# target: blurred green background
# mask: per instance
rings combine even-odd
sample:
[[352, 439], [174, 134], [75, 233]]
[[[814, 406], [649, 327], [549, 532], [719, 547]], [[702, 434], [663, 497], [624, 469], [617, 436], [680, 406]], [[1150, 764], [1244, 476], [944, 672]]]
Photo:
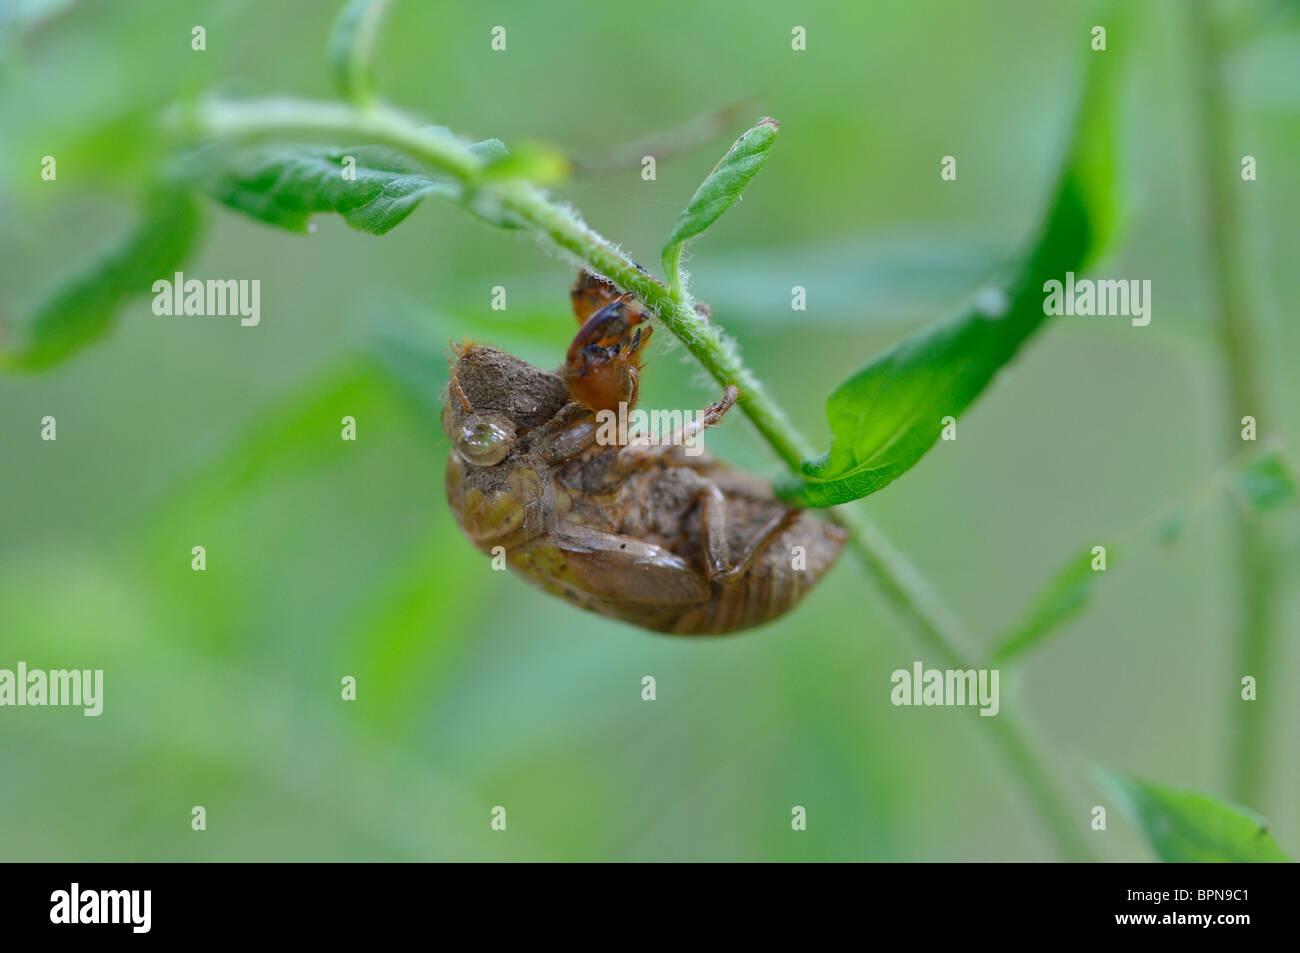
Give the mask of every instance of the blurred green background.
[[[267, 228], [209, 202], [210, 228], [188, 276], [261, 279], [262, 323], [154, 317], [148, 295], [134, 298], [107, 339], [44, 374], [0, 377], [0, 664], [105, 669], [106, 711], [0, 710], [0, 860], [481, 859], [686, 860], [1046, 860], [1056, 854], [977, 719], [959, 710], [892, 707], [889, 673], [927, 656], [849, 557], [795, 613], [760, 631], [719, 641], [666, 639], [577, 611], [490, 567], [459, 534], [442, 499], [446, 446], [432, 411], [446, 371], [396, 384], [375, 359], [473, 336], [553, 367], [572, 333], [568, 263], [430, 198], [392, 234], [375, 239], [324, 216], [306, 237]], [[572, 180], [560, 189], [596, 227], [649, 266], [684, 202], [736, 134], [760, 114], [782, 121], [772, 157], [741, 203], [692, 248], [693, 285], [808, 436], [826, 445], [822, 403], [831, 387], [900, 336], [956, 306], [1026, 238], [1047, 196], [1088, 48], [1089, 4], [936, 0], [788, 4], [398, 3], [378, 44], [377, 87], [392, 102], [473, 138], [545, 139], [582, 160], [745, 99], [736, 127], [658, 166], [657, 181], [642, 181], [639, 166]], [[987, 646], [1058, 566], [1086, 543], [1123, 533], [1207, 476], [1223, 459], [1220, 373], [1209, 298], [1185, 4], [1152, 0], [1111, 43], [1131, 50], [1122, 142], [1133, 216], [1127, 242], [1099, 273], [1153, 280], [1153, 323], [1064, 318], [1049, 328], [915, 471], [862, 505], [936, 583]], [[332, 97], [323, 51], [336, 5], [318, 1], [1, 3], [12, 14], [44, 7], [47, 17], [8, 27], [0, 83], [0, 316], [15, 320], [129, 224], [160, 147], [150, 124], [167, 104], [197, 92]], [[1043, 743], [1084, 829], [1098, 794], [1086, 780], [1087, 762], [1227, 795], [1225, 746], [1240, 676], [1231, 668], [1232, 554], [1222, 503], [1192, 522], [1177, 548], [1148, 550], [1109, 574], [1092, 610], [1003, 684]], [[1300, 24], [1291, 5], [1263, 1], [1223, 6], [1240, 38], [1227, 76], [1237, 139], [1222, 148], [1258, 158], [1259, 181], [1242, 188], [1271, 397], [1279, 420], [1300, 420], [1300, 328], [1292, 317], [1300, 195]], [[1297, 621], [1294, 591], [1282, 613], [1269, 793], [1259, 808], [1286, 852], [1300, 854]], [[664, 334], [657, 336], [641, 397], [646, 406], [702, 407], [718, 390]], [[775, 475], [775, 460], [739, 416], [710, 434], [711, 448], [735, 463]], [[1150, 856], [1116, 812], [1092, 844], [1110, 860]], [[958, 181], [939, 182], [939, 159], [958, 157]], [[358, 442], [339, 441], [342, 415], [358, 418]], [[789, 311], [791, 286], [807, 287], [808, 312]], [[508, 832], [488, 829], [493, 805], [508, 808]], [[358, 677], [358, 701], [339, 700], [342, 676]], [[489, 30], [507, 27], [508, 51], [490, 52]], [[208, 831], [190, 831], [191, 806], [207, 808]], [[488, 309], [494, 285], [508, 288], [508, 311]], [[641, 676], [656, 676], [658, 701], [641, 701]], [[790, 51], [794, 24], [807, 27], [808, 51]], [[39, 440], [44, 415], [57, 417], [57, 442]], [[207, 547], [207, 572], [190, 570], [193, 545]], [[794, 804], [808, 808], [807, 832], [789, 827]], [[207, 52], [190, 50], [193, 25], [207, 28]], [[57, 156], [57, 181], [38, 175], [45, 154]]]

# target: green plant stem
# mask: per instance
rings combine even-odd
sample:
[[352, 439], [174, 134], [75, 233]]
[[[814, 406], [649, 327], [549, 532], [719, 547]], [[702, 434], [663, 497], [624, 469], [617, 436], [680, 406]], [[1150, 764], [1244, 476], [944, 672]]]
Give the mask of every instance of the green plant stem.
[[670, 293], [679, 296], [685, 296], [684, 283], [681, 268], [681, 260], [683, 252], [684, 243], [677, 242], [664, 252], [663, 264]]
[[[856, 510], [845, 507], [835, 511], [836, 521], [850, 530], [855, 551], [897, 612], [903, 617], [934, 656], [950, 669], [966, 670], [976, 667], [967, 647], [971, 641], [960, 619], [948, 609], [925, 577], [892, 544], [877, 527]], [[1020, 721], [1015, 705], [1003, 700], [998, 716], [977, 720], [993, 722], [988, 727], [1005, 760], [1029, 800], [1039, 814], [1060, 855], [1071, 860], [1096, 860], [1095, 855], [1079, 833], [1079, 819], [1071, 815], [1066, 799], [1050, 775], [1046, 759]]]
[[250, 141], [283, 139], [287, 137], [321, 138], [390, 146], [418, 158], [464, 182], [472, 184], [478, 182], [483, 166], [482, 160], [464, 143], [440, 130], [423, 126], [399, 111], [379, 103], [362, 109], [343, 103], [304, 101], [282, 97], [247, 102], [212, 99], [174, 110], [169, 118], [172, 128], [181, 135], [219, 141]]
[[[1243, 256], [1235, 165], [1221, 150], [1232, 138], [1223, 89], [1224, 52], [1208, 0], [1191, 0], [1188, 7], [1192, 32], [1192, 66], [1200, 124], [1201, 168], [1210, 235], [1211, 285], [1222, 352], [1228, 405], [1221, 423], [1231, 455], [1241, 446], [1238, 436], [1242, 416], [1254, 416], [1261, 424], [1269, 420], [1265, 409], [1257, 331], [1249, 306], [1249, 270]], [[1274, 654], [1272, 635], [1276, 625], [1277, 595], [1274, 553], [1264, 527], [1243, 511], [1234, 510], [1237, 562], [1237, 627], [1233, 677], [1231, 682], [1233, 717], [1228, 763], [1234, 797], [1243, 804], [1263, 811], [1265, 795], [1270, 697], [1277, 692], [1270, 677]], [[1259, 690], [1258, 701], [1243, 701], [1235, 694], [1239, 678], [1253, 675]]]
[[[735, 384], [741, 393], [737, 404], [784, 463], [795, 472], [813, 452], [742, 360], [734, 343], [702, 312], [678, 281], [668, 287], [637, 266], [621, 249], [588, 226], [574, 210], [553, 200], [536, 186], [516, 179], [481, 184], [492, 191], [503, 206], [547, 236], [557, 246], [625, 291], [634, 293], [722, 387]], [[204, 103], [180, 117], [181, 128], [205, 138], [248, 140], [321, 135], [342, 141], [365, 140], [391, 146], [452, 175], [471, 188], [480, 185], [481, 162], [466, 144], [446, 134], [420, 127], [396, 111], [379, 105], [362, 111], [345, 105], [272, 101], [268, 104]], [[947, 609], [926, 579], [862, 513], [842, 508], [831, 517], [850, 532], [853, 547], [886, 596], [934, 654], [949, 668], [973, 668], [963, 647], [969, 640], [960, 621]], [[1019, 723], [1012, 707], [1004, 703], [994, 723], [991, 735], [1065, 858], [1079, 860], [1093, 859], [1062, 796], [1049, 776], [1045, 761]]]

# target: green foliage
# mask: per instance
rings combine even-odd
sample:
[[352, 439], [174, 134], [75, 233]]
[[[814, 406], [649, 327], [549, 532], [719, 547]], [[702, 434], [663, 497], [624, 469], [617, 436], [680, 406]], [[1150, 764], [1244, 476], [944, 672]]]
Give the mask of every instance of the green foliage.
[[327, 45], [327, 55], [339, 93], [360, 105], [371, 101], [373, 87], [372, 64], [373, 51], [389, 0], [350, 0], [340, 12], [334, 23]]
[[741, 194], [764, 164], [779, 129], [779, 124], [772, 118], [763, 118], [753, 127], [739, 137], [698, 188], [676, 221], [663, 251], [664, 272], [670, 283], [677, 284], [680, 258], [683, 244], [708, 228], [740, 198]]
[[517, 144], [508, 153], [503, 150], [501, 154], [489, 160], [483, 170], [484, 180], [524, 179], [541, 185], [551, 185], [564, 181], [572, 174], [573, 164], [569, 157], [556, 147], [546, 143], [526, 140]]
[[159, 503], [152, 519], [162, 533], [185, 520], [187, 515], [228, 506], [260, 485], [273, 482], [287, 483], [341, 463], [353, 449], [351, 444], [339, 439], [340, 407], [359, 420], [389, 420], [401, 406], [381, 369], [363, 356], [349, 359], [300, 384], [291, 397], [278, 403], [242, 431], [237, 440], [203, 460], [202, 466], [186, 476], [175, 497]]
[[[438, 530], [422, 540], [420, 550], [408, 558], [409, 564], [372, 595], [344, 628], [337, 660], [341, 670], [349, 665], [356, 669], [358, 680], [372, 695], [362, 715], [378, 729], [392, 735], [394, 726], [419, 727], [408, 713], [418, 711], [431, 690], [440, 689], [476, 633], [475, 621], [482, 600], [493, 598], [487, 592], [492, 574], [484, 573], [478, 560], [466, 557], [467, 544], [444, 509], [437, 510]], [[443, 580], [443, 585], [431, 585], [433, 579]]]
[[0, 9], [0, 45], [26, 30], [34, 28], [46, 21], [55, 17], [73, 5], [76, 0], [8, 0]]
[[[1069, 561], [1042, 589], [1021, 620], [1016, 624], [991, 653], [992, 662], [1004, 664], [1021, 655], [1086, 609], [1091, 599], [1096, 582], [1103, 572], [1093, 569], [1094, 557], [1091, 546]], [[1114, 547], [1107, 545], [1107, 571], [1113, 568], [1116, 555]]]
[[[1173, 546], [1181, 539], [1191, 516], [1210, 500], [1216, 498], [1226, 485], [1235, 490], [1253, 515], [1263, 515], [1279, 507], [1295, 503], [1295, 486], [1285, 461], [1276, 450], [1266, 450], [1216, 473], [1151, 522], [1149, 538], [1163, 546]], [[1024, 615], [997, 643], [990, 655], [993, 661], [1005, 664], [1037, 647], [1087, 608], [1102, 573], [1092, 571], [1092, 543], [1081, 554], [1071, 559], [1044, 585]], [[1107, 544], [1107, 572], [1114, 569], [1119, 551], [1127, 552], [1128, 542], [1143, 534], [1144, 526], [1125, 536], [1124, 547]]]
[[[526, 224], [494, 203], [491, 194], [442, 177], [396, 148], [370, 145], [339, 147], [298, 145], [290, 146], [258, 146], [212, 152], [190, 158], [192, 179], [216, 200], [265, 223], [299, 232], [305, 231], [312, 214], [337, 212], [355, 230], [382, 236], [405, 219], [426, 196], [434, 195], [460, 205], [497, 228], [523, 228]], [[507, 150], [499, 140], [491, 139], [469, 145], [470, 152], [491, 167], [507, 158]]]
[[196, 198], [186, 190], [160, 186], [147, 197], [140, 220], [129, 234], [59, 286], [38, 309], [16, 344], [6, 343], [0, 354], [0, 367], [34, 371], [51, 366], [102, 337], [111, 329], [115, 314], [127, 299], [150, 293], [154, 280], [171, 275], [186, 259], [201, 233], [202, 215]]
[[1236, 473], [1235, 488], [1246, 505], [1254, 512], [1263, 513], [1297, 503], [1297, 494], [1295, 478], [1280, 454], [1274, 450], [1258, 456]]
[[832, 436], [831, 450], [804, 463], [801, 477], [785, 481], [780, 488], [787, 501], [804, 506], [824, 507], [844, 503], [877, 492], [916, 464], [940, 436], [944, 417], [959, 417], [1044, 322], [1043, 283], [1089, 266], [1107, 246], [1116, 220], [1118, 204], [1114, 149], [1114, 95], [1116, 60], [1096, 60], [1077, 111], [1072, 146], [1066, 156], [1055, 193], [1036, 241], [1025, 255], [1016, 277], [1007, 285], [983, 296], [967, 311], [913, 334], [845, 381], [828, 398], [826, 408]]
[[1289, 858], [1284, 855], [1267, 831], [1265, 820], [1249, 810], [1195, 791], [1171, 788], [1108, 772], [1100, 772], [1099, 785], [1118, 801], [1126, 815], [1137, 825], [1158, 857], [1165, 862], [1288, 862]]
[[395, 150], [380, 147], [360, 146], [339, 149], [303, 146], [291, 148], [258, 148], [234, 156], [226, 166], [208, 177], [204, 187], [214, 199], [266, 223], [302, 233], [312, 215], [324, 212], [339, 213], [352, 228], [375, 235], [385, 234], [408, 216], [424, 197], [433, 194], [456, 200], [462, 192], [458, 185], [431, 177], [422, 167]]

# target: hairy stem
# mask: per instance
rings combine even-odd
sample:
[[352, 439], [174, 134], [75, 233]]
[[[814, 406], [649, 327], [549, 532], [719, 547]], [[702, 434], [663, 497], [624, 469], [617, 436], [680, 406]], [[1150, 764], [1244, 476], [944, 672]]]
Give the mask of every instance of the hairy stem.
[[[1249, 306], [1249, 270], [1242, 254], [1241, 214], [1236, 192], [1234, 162], [1221, 148], [1232, 139], [1228, 111], [1223, 92], [1223, 48], [1209, 0], [1192, 0], [1188, 7], [1191, 20], [1193, 78], [1200, 119], [1201, 168], [1210, 235], [1211, 283], [1222, 353], [1228, 403], [1221, 423], [1231, 454], [1241, 447], [1238, 435], [1242, 416], [1252, 416], [1262, 423], [1268, 420], [1264, 402], [1257, 331]], [[1261, 524], [1242, 511], [1235, 511], [1238, 617], [1232, 689], [1243, 675], [1255, 677], [1259, 691], [1258, 701], [1245, 702], [1233, 695], [1233, 726], [1228, 763], [1234, 797], [1246, 805], [1263, 811], [1266, 782], [1269, 701], [1275, 689], [1269, 678], [1274, 657], [1272, 641], [1278, 597], [1271, 541]]]
[[[557, 246], [622, 289], [635, 294], [721, 386], [737, 385], [740, 407], [775, 453], [795, 472], [813, 452], [760, 382], [742, 361], [734, 343], [696, 305], [673, 269], [668, 286], [635, 264], [621, 249], [588, 226], [574, 210], [558, 202], [532, 184], [518, 180], [484, 180], [482, 161], [463, 142], [442, 132], [423, 128], [400, 113], [379, 105], [361, 111], [345, 105], [272, 101], [266, 104], [207, 103], [179, 116], [178, 125], [187, 132], [206, 138], [241, 140], [319, 136], [346, 141], [368, 141], [391, 146], [455, 177], [469, 188], [490, 189], [500, 204], [547, 236]], [[961, 622], [947, 609], [926, 579], [861, 512], [842, 508], [829, 515], [849, 531], [858, 557], [892, 604], [935, 656], [952, 669], [973, 668], [964, 646], [969, 641]], [[1064, 800], [1050, 776], [1045, 761], [1017, 720], [1011, 706], [1004, 703], [997, 717], [991, 733], [1031, 804], [1036, 808], [1063, 857], [1079, 860], [1093, 859]]]

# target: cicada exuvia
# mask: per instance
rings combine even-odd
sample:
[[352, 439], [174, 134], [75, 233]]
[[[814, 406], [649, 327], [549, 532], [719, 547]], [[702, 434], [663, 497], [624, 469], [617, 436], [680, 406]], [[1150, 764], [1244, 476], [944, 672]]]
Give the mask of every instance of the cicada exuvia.
[[846, 532], [823, 519], [780, 502], [766, 482], [728, 466], [706, 452], [691, 453], [692, 438], [720, 421], [739, 398], [735, 386], [671, 434], [637, 434], [623, 442], [601, 439], [604, 422], [636, 405], [643, 356], [653, 328], [638, 300], [585, 271], [572, 288], [572, 302], [580, 327], [558, 372], [547, 372], [497, 348], [468, 344], [455, 347], [441, 423], [451, 445], [446, 474], [447, 499], [464, 533], [484, 553], [503, 555], [509, 566], [538, 586], [585, 609], [657, 631], [685, 635], [735, 632], [769, 622], [793, 608], [830, 568], [846, 544]]

